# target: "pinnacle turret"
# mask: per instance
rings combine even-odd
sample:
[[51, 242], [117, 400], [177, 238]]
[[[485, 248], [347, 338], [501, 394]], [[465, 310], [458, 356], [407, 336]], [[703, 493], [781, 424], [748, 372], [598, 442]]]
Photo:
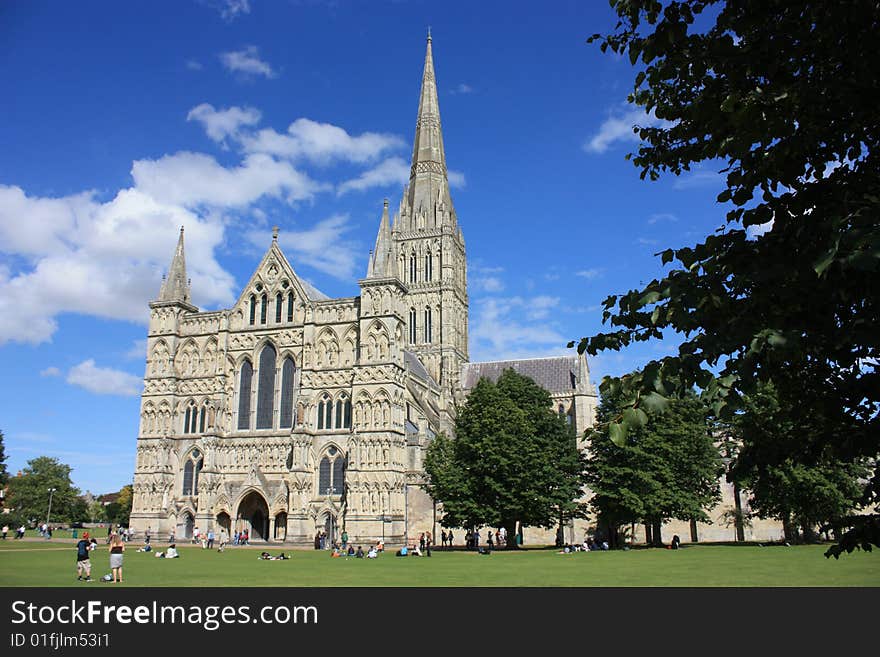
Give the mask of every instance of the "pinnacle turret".
[[372, 253], [368, 267], [367, 278], [386, 278], [394, 275], [392, 248], [392, 238], [389, 220], [388, 201], [386, 198], [383, 205], [383, 213], [381, 219], [376, 241], [375, 248]]
[[184, 244], [184, 228], [181, 227], [178, 243], [167, 274], [161, 287], [157, 301], [190, 303], [190, 283], [186, 271]]

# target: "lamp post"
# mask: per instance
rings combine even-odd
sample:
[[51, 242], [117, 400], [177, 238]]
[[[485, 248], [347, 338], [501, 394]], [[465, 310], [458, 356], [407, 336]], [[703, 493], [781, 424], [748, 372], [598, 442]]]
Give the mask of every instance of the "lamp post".
[[54, 492], [58, 489], [54, 488], [48, 488], [49, 496], [46, 525], [47, 525], [47, 530], [50, 521], [51, 507], [52, 503], [52, 499]]

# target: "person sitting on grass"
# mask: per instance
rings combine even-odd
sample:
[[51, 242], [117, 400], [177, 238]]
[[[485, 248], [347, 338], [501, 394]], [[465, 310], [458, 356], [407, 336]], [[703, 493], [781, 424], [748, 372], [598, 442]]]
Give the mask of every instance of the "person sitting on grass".
[[365, 558], [374, 559], [378, 557], [378, 552], [374, 545], [369, 550]]
[[422, 556], [422, 553], [418, 545], [412, 545], [409, 552], [410, 556], [414, 556], [418, 557]]
[[358, 546], [355, 556], [357, 558], [364, 558], [364, 553], [362, 547], [363, 546]]
[[352, 544], [348, 546], [347, 555], [350, 556], [355, 556], [355, 550]]
[[408, 555], [408, 546], [404, 546], [398, 550], [395, 554], [396, 556], [400, 557], [404, 557]]

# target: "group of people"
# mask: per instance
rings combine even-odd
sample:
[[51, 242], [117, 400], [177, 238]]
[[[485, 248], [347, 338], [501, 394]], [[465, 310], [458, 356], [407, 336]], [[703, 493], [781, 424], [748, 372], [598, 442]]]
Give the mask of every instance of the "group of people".
[[609, 550], [609, 545], [607, 541], [594, 540], [594, 537], [586, 536], [582, 543], [565, 544], [561, 546], [559, 553], [562, 554], [567, 554], [577, 552], [584, 552], [600, 550], [605, 551]]
[[346, 550], [336, 544], [331, 551], [331, 558], [338, 558], [344, 556], [358, 558], [376, 558], [378, 555], [378, 546], [371, 546], [366, 554], [361, 546], [358, 546], [356, 550], [353, 545], [349, 544]]
[[[15, 539], [23, 539], [26, 531], [24, 525], [21, 525], [15, 532]], [[2, 528], [2, 540], [6, 540], [9, 530], [9, 526], [5, 524]]]
[[[82, 538], [76, 544], [77, 555], [76, 559], [77, 581], [92, 581], [91, 574], [91, 553], [98, 548], [97, 540], [89, 535], [89, 532], [84, 532]], [[111, 573], [108, 580], [115, 583], [123, 581], [122, 569], [123, 565], [123, 555], [125, 548], [125, 544], [119, 532], [111, 532], [109, 543], [109, 558]]]
[[[502, 548], [507, 545], [507, 528], [501, 527], [494, 532], [490, 529], [487, 530], [486, 539], [486, 546], [489, 550]], [[479, 551], [481, 546], [481, 536], [479, 528], [472, 530], [468, 529], [465, 534], [465, 543], [466, 549]], [[452, 533], [450, 529], [448, 537], [448, 544], [452, 547]]]

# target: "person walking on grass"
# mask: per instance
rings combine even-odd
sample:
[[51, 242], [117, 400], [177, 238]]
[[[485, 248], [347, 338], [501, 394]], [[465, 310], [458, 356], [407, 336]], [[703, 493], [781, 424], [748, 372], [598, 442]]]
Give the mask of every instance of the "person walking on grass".
[[91, 550], [88, 532], [84, 532], [81, 540], [76, 544], [77, 552], [77, 581], [92, 581], [90, 575], [91, 568], [90, 559], [90, 552]]
[[118, 533], [114, 532], [111, 536], [110, 547], [110, 565], [112, 573], [112, 581], [115, 583], [123, 581], [122, 578], [123, 554], [125, 547]]

